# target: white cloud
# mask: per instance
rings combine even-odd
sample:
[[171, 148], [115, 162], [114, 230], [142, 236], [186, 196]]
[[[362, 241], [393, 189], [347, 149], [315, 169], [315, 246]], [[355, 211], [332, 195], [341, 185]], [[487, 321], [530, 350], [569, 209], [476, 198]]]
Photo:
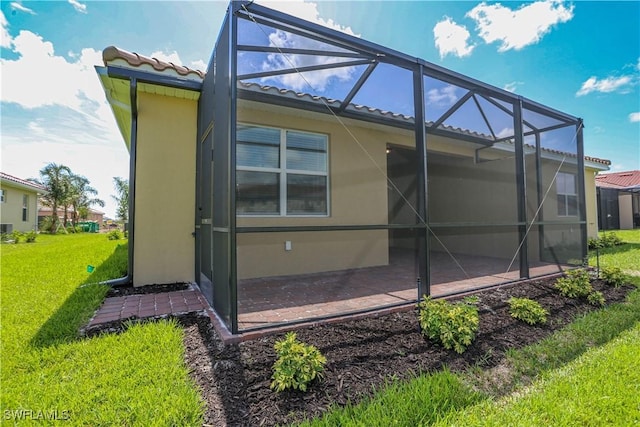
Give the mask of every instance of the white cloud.
[[629, 88], [633, 81], [632, 76], [609, 77], [599, 80], [594, 76], [592, 76], [583, 83], [580, 89], [576, 94], [576, 96], [581, 96], [586, 95], [592, 92], [597, 92], [608, 93], [616, 91], [625, 93], [628, 92]]
[[32, 9], [28, 8], [17, 2], [12, 2], [10, 5], [12, 9], [27, 13], [34, 15], [36, 14]]
[[5, 48], [10, 48], [12, 44], [12, 39], [8, 31], [8, 22], [1, 10], [0, 13], [0, 47]]
[[457, 88], [451, 85], [449, 85], [439, 89], [434, 88], [428, 91], [427, 94], [427, 104], [429, 105], [443, 107], [448, 107], [454, 104], [458, 99], [456, 92]]
[[204, 73], [207, 69], [208, 65], [204, 61], [200, 59], [201, 60], [193, 61], [191, 62], [190, 67], [191, 68], [195, 70], [203, 71]]
[[440, 21], [434, 26], [433, 31], [435, 40], [435, 44], [439, 51], [441, 58], [444, 58], [448, 53], [459, 57], [469, 56], [474, 48], [474, 46], [469, 44], [470, 33], [465, 26], [458, 24], [449, 17], [445, 17], [442, 21]]
[[640, 112], [632, 112], [634, 113], [630, 113], [628, 117], [629, 117], [629, 121], [633, 123], [636, 122], [640, 122]]
[[[171, 52], [155, 51], [148, 56], [156, 59], [176, 65], [184, 66], [183, 62], [176, 51]], [[203, 60], [199, 59], [200, 60], [192, 61], [188, 67], [194, 70], [206, 71], [207, 65]]]
[[515, 92], [518, 86], [520, 86], [524, 84], [524, 82], [518, 81], [514, 81], [512, 82], [506, 83], [503, 87], [504, 90], [511, 92]]
[[[26, 177], [36, 176], [39, 169], [51, 162], [66, 164], [75, 172], [87, 176], [107, 204], [113, 191], [112, 176], [128, 176], [128, 156], [94, 67], [102, 64], [101, 52], [91, 49], [83, 49], [66, 57], [57, 55], [52, 43], [29, 31], [22, 30], [14, 39], [4, 38], [5, 26], [1, 16], [3, 34], [3, 46], [13, 51], [16, 59], [0, 58], [2, 81], [12, 81], [10, 85], [2, 85], [2, 111], [18, 110], [20, 114], [10, 114], [2, 122], [2, 169], [17, 176]], [[108, 205], [105, 211], [112, 212], [116, 209]]]
[[501, 138], [510, 137], [514, 136], [514, 129], [512, 128], [505, 128], [496, 134], [496, 137]]
[[[313, 91], [323, 92], [331, 80], [336, 79], [343, 81], [347, 81], [351, 79], [355, 71], [355, 67], [341, 67], [332, 69], [303, 73], [303, 76], [298, 73], [294, 73], [261, 79], [266, 82], [275, 80], [281, 85], [294, 90]], [[275, 2], [261, 1], [266, 6], [311, 22], [358, 37], [351, 28], [340, 25], [331, 20], [321, 19], [316, 3], [307, 3], [300, 0], [295, 1]], [[338, 60], [334, 58], [311, 55], [290, 55], [270, 54], [262, 64], [262, 70], [267, 71], [327, 64], [337, 62], [343, 62], [344, 58]], [[327, 45], [323, 43], [279, 30], [276, 30], [269, 35], [269, 43], [271, 47], [279, 47], [327, 50]]]
[[175, 51], [168, 53], [167, 53], [160, 51], [156, 51], [152, 53], [151, 53], [150, 57], [155, 58], [161, 61], [172, 63], [176, 65], [182, 65], [182, 62], [180, 58], [178, 53]]
[[72, 5], [77, 12], [84, 13], [86, 14], [87, 12], [87, 8], [86, 4], [83, 4], [76, 0], [68, 0], [68, 3]]
[[70, 63], [66, 58], [56, 55], [52, 43], [29, 31], [22, 30], [12, 41], [13, 51], [19, 55], [16, 60], [0, 59], [3, 80], [13, 82], [12, 85], [3, 85], [2, 102], [15, 103], [29, 109], [50, 105], [58, 105], [70, 108], [84, 115], [90, 115], [97, 119], [105, 119], [98, 116], [99, 105], [106, 102], [103, 91], [94, 70], [94, 65], [102, 65], [101, 52], [88, 48], [82, 50]]
[[566, 7], [562, 1], [548, 0], [525, 4], [517, 10], [513, 10], [498, 3], [490, 5], [484, 2], [474, 8], [465, 15], [476, 21], [476, 28], [486, 43], [500, 42], [499, 52], [504, 52], [513, 49], [519, 50], [528, 45], [538, 43], [546, 33], [547, 34], [554, 25], [568, 21], [573, 18], [573, 5]]

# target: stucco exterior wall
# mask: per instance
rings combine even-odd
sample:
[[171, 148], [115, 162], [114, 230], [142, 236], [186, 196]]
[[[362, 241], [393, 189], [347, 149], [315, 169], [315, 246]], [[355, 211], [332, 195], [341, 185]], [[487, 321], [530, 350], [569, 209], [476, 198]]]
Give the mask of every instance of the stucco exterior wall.
[[[349, 129], [367, 151], [368, 156], [343, 127], [334, 120], [328, 121], [321, 115], [272, 106], [266, 109], [254, 103], [243, 101], [238, 113], [238, 122], [242, 123], [328, 134], [329, 215], [325, 216], [237, 217], [237, 227], [360, 225], [380, 225], [388, 222], [386, 172], [386, 144], [401, 136], [349, 124]], [[239, 234], [237, 240], [238, 279], [338, 270], [388, 264], [388, 232], [384, 230], [363, 231], [273, 232], [258, 234]], [[285, 250], [285, 241], [291, 241], [291, 250]]]
[[634, 229], [633, 222], [632, 194], [631, 193], [620, 192], [618, 196], [619, 210], [620, 230]]
[[197, 102], [146, 93], [138, 93], [138, 119], [135, 203], [134, 257], [133, 280], [135, 286], [162, 283], [194, 281], [195, 251], [193, 233], [195, 228], [194, 221], [195, 197], [195, 169], [197, 117]]
[[[11, 186], [11, 184], [3, 182], [1, 187], [4, 191], [5, 195], [5, 201], [0, 204], [0, 223], [5, 224], [11, 224], [13, 230], [25, 232], [32, 230], [37, 230], [37, 192]], [[23, 222], [23, 196], [28, 195], [28, 205], [27, 220]]]

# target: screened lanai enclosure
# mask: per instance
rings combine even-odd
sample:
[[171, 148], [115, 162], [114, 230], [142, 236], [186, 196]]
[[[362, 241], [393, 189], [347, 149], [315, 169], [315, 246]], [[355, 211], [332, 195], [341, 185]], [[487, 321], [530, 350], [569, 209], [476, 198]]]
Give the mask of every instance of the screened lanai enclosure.
[[228, 328], [234, 333], [281, 324], [306, 321], [409, 304], [426, 295], [445, 296], [558, 272], [581, 263], [586, 253], [586, 227], [581, 120], [519, 96], [374, 43], [247, 2], [232, 2], [220, 33], [199, 100], [196, 233], [196, 268], [199, 286]]

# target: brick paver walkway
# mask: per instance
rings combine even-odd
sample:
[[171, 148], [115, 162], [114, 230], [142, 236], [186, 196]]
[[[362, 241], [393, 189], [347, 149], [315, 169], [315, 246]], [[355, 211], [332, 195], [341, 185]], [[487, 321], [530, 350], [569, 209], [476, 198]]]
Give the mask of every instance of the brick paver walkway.
[[103, 324], [133, 318], [142, 319], [162, 316], [172, 314], [182, 314], [206, 310], [208, 305], [203, 295], [197, 290], [185, 290], [159, 293], [132, 295], [114, 297], [106, 298], [102, 305], [88, 324], [88, 329]]

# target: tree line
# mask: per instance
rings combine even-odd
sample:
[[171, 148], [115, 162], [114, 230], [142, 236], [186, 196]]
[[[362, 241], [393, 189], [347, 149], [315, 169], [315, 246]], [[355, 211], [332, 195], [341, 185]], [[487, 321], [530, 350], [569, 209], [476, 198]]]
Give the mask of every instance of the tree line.
[[[91, 186], [89, 181], [86, 177], [73, 173], [69, 167], [61, 164], [49, 163], [39, 171], [40, 178], [30, 180], [42, 186], [46, 192], [40, 199], [41, 204], [52, 209], [50, 221], [47, 225], [47, 230], [54, 234], [61, 225], [66, 226], [69, 221], [74, 228], [77, 224], [79, 219], [87, 219], [90, 208], [95, 205], [104, 207], [104, 201], [96, 197], [98, 193], [96, 189]], [[128, 211], [128, 181], [116, 176], [114, 180], [117, 195], [112, 196], [118, 205], [116, 214], [120, 220], [127, 221]], [[59, 224], [58, 209], [63, 208], [64, 216], [62, 224]]]

